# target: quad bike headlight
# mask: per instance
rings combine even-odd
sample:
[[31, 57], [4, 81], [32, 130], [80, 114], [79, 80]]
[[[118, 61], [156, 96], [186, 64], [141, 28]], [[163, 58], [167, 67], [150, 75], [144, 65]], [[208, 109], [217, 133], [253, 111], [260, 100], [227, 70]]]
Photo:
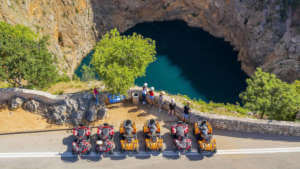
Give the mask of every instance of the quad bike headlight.
[[103, 141], [101, 140], [99, 140], [97, 141], [96, 142], [97, 145], [102, 145], [103, 143]]

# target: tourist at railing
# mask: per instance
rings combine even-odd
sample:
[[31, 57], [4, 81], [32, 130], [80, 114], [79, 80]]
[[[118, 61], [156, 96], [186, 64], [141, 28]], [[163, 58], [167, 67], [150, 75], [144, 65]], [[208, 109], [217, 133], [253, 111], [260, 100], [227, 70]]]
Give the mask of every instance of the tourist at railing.
[[154, 104], [154, 87], [151, 87], [149, 93], [150, 102], [151, 108]]
[[163, 91], [161, 91], [158, 99], [158, 112], [161, 112], [162, 107], [164, 103], [164, 98], [163, 98], [165, 94], [165, 92]]
[[142, 103], [145, 104], [146, 104], [146, 98], [148, 91], [147, 86], [149, 85], [146, 83], [144, 83], [142, 93]]
[[169, 104], [169, 115], [174, 116], [175, 114], [176, 104], [174, 98], [172, 98], [170, 103]]
[[96, 105], [100, 104], [99, 103], [99, 93], [97, 89], [98, 88], [94, 88], [93, 90], [93, 94], [96, 101]]
[[184, 107], [184, 114], [183, 119], [184, 117], [184, 122], [186, 122], [190, 121], [190, 113], [191, 109], [190, 106], [190, 102], [188, 101]]

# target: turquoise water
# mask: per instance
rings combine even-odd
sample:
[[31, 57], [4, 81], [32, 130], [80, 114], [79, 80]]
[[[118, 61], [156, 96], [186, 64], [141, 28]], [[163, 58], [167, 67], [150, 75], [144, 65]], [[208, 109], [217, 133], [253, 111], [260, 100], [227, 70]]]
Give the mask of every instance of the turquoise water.
[[[136, 32], [146, 37], [152, 38], [156, 41], [157, 49], [157, 60], [148, 66], [145, 77], [142, 77], [136, 80], [136, 85], [141, 85], [146, 81], [150, 86], [154, 86], [156, 90], [164, 90], [172, 94], [182, 94], [187, 95], [192, 98], [201, 99], [205, 101], [224, 102], [234, 103], [239, 101], [238, 94], [245, 89], [246, 85], [245, 80], [247, 76], [241, 69], [240, 63], [237, 60], [237, 52], [233, 50], [232, 46], [221, 38], [216, 38], [199, 28], [188, 27], [184, 21], [169, 21], [167, 22], [158, 22], [142, 23], [137, 25], [123, 34], [129, 35]], [[91, 54], [83, 60], [81, 66], [76, 70], [76, 74], [80, 76], [80, 67], [84, 64], [88, 64], [90, 61]]]
[[149, 85], [150, 86], [154, 86], [156, 90], [165, 90], [169, 93], [176, 94], [178, 93], [185, 94], [192, 98], [200, 98], [206, 101], [208, 101], [208, 99], [194, 88], [191, 81], [185, 77], [181, 69], [170, 61], [169, 57], [165, 55], [159, 55], [161, 56], [157, 56], [157, 60], [148, 67], [146, 72], [146, 76], [138, 79], [136, 80], [136, 84], [140, 85], [141, 87], [146, 81]]

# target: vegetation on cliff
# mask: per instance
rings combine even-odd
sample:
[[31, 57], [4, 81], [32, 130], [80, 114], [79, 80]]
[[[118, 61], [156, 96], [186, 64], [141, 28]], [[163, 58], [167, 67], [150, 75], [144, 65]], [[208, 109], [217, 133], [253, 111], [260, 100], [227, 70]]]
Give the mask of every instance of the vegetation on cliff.
[[248, 85], [246, 91], [240, 94], [244, 107], [256, 112], [262, 119], [266, 115], [269, 119], [284, 120], [294, 120], [296, 115], [300, 108], [300, 96], [296, 89], [297, 83], [293, 84], [289, 84], [280, 80], [273, 74], [268, 73], [264, 72], [259, 68], [258, 68], [254, 75], [250, 78], [246, 80]]
[[106, 87], [114, 94], [125, 94], [130, 87], [134, 85], [135, 79], [144, 75], [145, 75], [146, 68], [150, 63], [155, 61], [156, 50], [155, 49], [155, 41], [148, 38], [144, 38], [140, 35], [134, 34], [131, 36], [121, 36], [117, 29], [114, 29], [109, 32], [105, 34], [102, 38], [97, 44], [95, 48], [95, 52], [93, 55], [92, 64], [98, 74], [104, 82]]
[[176, 100], [184, 104], [187, 100], [192, 102], [192, 107], [202, 112], [218, 114], [241, 117], [264, 118], [269, 118], [267, 119], [294, 121], [296, 116], [300, 109], [300, 81], [296, 80], [295, 82], [291, 84], [284, 82], [279, 79], [273, 74], [265, 72], [258, 68], [254, 75], [250, 78], [246, 80], [248, 85], [246, 91], [240, 94], [243, 105], [242, 107], [239, 103], [233, 104], [217, 103], [211, 102], [207, 103], [201, 100], [192, 99], [185, 95], [170, 96], [176, 98]]
[[0, 80], [8, 82], [12, 87], [25, 87], [32, 88], [34, 87], [39, 88], [43, 88], [49, 86], [57, 80], [58, 74], [56, 68], [54, 64], [54, 60], [52, 54], [48, 51], [47, 46], [47, 37], [40, 37], [36, 34], [26, 27], [21, 25], [17, 25], [13, 26], [4, 22], [0, 22]]

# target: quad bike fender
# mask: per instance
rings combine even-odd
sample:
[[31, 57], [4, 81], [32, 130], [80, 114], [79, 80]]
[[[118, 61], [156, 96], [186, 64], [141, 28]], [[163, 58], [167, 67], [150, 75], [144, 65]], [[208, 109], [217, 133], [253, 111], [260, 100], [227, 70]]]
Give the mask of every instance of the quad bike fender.
[[121, 125], [120, 129], [119, 133], [120, 131], [120, 134], [124, 134], [125, 132], [124, 126], [123, 128]]
[[209, 134], [213, 134], [213, 132], [212, 127], [210, 123], [208, 123], [208, 132]]
[[90, 136], [91, 135], [91, 131], [89, 127], [87, 127], [86, 130], [86, 136]]
[[203, 141], [198, 141], [199, 147], [201, 150], [208, 151], [212, 151], [216, 150], [216, 140], [214, 139], [212, 139], [211, 142], [206, 142], [205, 140]]
[[157, 139], [157, 142], [152, 142], [151, 139], [147, 139], [145, 140], [147, 148], [151, 150], [155, 150], [162, 149], [163, 145], [163, 139]]
[[184, 132], [186, 135], [189, 131], [189, 129], [187, 125], [185, 125], [184, 128]]
[[113, 150], [114, 148], [114, 144], [113, 143], [109, 141], [109, 143], [108, 141], [106, 145], [96, 145], [96, 148], [97, 152], [109, 152]]
[[136, 126], [134, 121], [132, 124], [133, 132], [133, 134], [136, 134]]
[[72, 132], [74, 136], [77, 136], [77, 131], [74, 127], [73, 130], [73, 132]]
[[171, 132], [172, 134], [176, 134], [176, 127], [174, 126], [171, 127]]
[[138, 149], [139, 144], [138, 146], [138, 140], [136, 139], [134, 140], [130, 143], [129, 143], [125, 140], [121, 140], [121, 146], [123, 150], [128, 150], [132, 151]]
[[194, 135], [196, 135], [200, 134], [200, 130], [197, 123], [194, 123]]
[[150, 132], [149, 131], [149, 128], [145, 125], [143, 128], [143, 132], [146, 133]]

